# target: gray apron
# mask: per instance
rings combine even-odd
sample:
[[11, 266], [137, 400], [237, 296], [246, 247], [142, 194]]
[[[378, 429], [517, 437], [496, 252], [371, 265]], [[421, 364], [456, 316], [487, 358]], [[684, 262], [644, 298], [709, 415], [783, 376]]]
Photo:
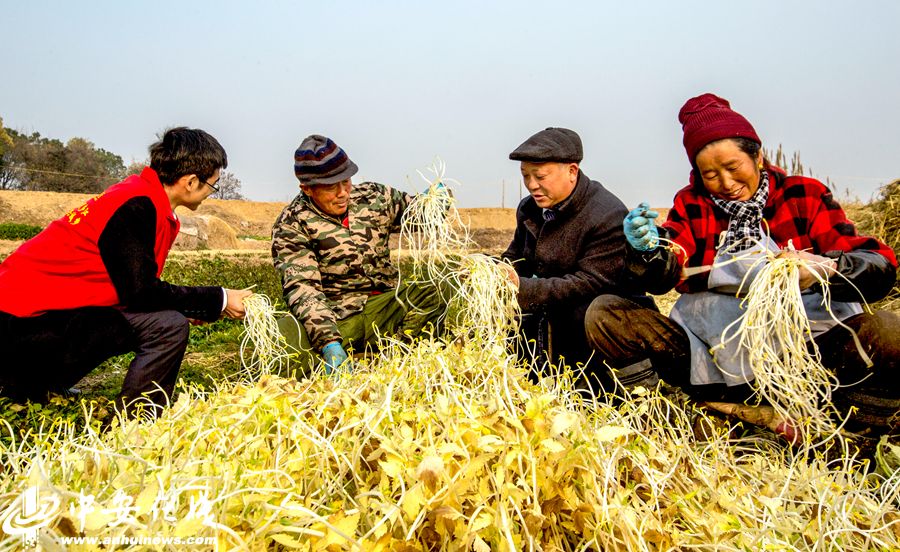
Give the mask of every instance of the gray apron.
[[[724, 384], [731, 386], [747, 383], [755, 379], [746, 352], [735, 339], [722, 343], [724, 330], [742, 315], [741, 300], [746, 294], [753, 279], [762, 268], [763, 263], [753, 264], [765, 253], [761, 244], [736, 255], [717, 253], [709, 278], [707, 291], [682, 294], [673, 307], [670, 317], [684, 328], [690, 340], [691, 358], [691, 372], [690, 381], [692, 385]], [[863, 311], [859, 303], [831, 302], [831, 314], [825, 309], [823, 294], [805, 290], [801, 296], [814, 338], [837, 324], [836, 320], [843, 320]], [[779, 247], [769, 238], [765, 238], [768, 251], [780, 251]], [[737, 330], [736, 326], [729, 331], [730, 336]], [[711, 351], [715, 347], [715, 357]], [[743, 257], [735, 261], [734, 257]]]

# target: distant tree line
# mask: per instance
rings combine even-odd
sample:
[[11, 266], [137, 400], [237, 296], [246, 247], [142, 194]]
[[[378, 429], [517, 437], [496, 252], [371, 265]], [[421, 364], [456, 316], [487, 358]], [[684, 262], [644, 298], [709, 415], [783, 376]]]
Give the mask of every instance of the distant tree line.
[[92, 193], [99, 192], [125, 177], [125, 166], [121, 157], [96, 146], [87, 139], [76, 137], [65, 143], [57, 139], [47, 138], [36, 132], [28, 134], [4, 127], [0, 136], [1, 147], [0, 154], [0, 189], [17, 190]]
[[[120, 156], [98, 147], [87, 139], [75, 137], [64, 143], [60, 140], [44, 137], [38, 131], [27, 134], [4, 126], [0, 117], [0, 190], [48, 191], [82, 193], [99, 193], [129, 175], [138, 173], [149, 161], [132, 163], [126, 167]], [[243, 199], [240, 180], [228, 171], [222, 173], [219, 183], [219, 191], [210, 197], [223, 199]]]

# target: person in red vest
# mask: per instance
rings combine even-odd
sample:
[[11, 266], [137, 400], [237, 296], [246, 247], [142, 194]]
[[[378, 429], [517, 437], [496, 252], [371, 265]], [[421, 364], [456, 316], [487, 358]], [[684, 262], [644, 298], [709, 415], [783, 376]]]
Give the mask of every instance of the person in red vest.
[[159, 141], [150, 146], [150, 165], [58, 219], [32, 239], [23, 244], [0, 265], [0, 345], [5, 353], [0, 359], [0, 394], [17, 400], [46, 398], [47, 392], [69, 388], [108, 357], [135, 352], [117, 402], [125, 406], [142, 397], [159, 406], [166, 404], [173, 390], [188, 340], [190, 320], [215, 321], [221, 317], [244, 318], [243, 299], [251, 292], [213, 287], [177, 286], [159, 279], [180, 226], [175, 210], [179, 205], [194, 210], [215, 190], [221, 169], [227, 166], [226, 152], [216, 139], [202, 130], [182, 127], [167, 130]]

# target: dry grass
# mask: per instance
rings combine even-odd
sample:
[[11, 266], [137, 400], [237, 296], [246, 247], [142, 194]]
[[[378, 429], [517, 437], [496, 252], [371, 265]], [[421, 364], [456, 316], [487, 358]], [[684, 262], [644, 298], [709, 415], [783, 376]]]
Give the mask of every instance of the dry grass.
[[[854, 205], [847, 209], [849, 217], [856, 222], [860, 234], [875, 236], [882, 240], [894, 250], [895, 254], [900, 254], [900, 179], [881, 187], [879, 199], [872, 203], [860, 206]], [[898, 273], [898, 281], [889, 297], [876, 306], [876, 308], [884, 308], [900, 312], [900, 273]]]

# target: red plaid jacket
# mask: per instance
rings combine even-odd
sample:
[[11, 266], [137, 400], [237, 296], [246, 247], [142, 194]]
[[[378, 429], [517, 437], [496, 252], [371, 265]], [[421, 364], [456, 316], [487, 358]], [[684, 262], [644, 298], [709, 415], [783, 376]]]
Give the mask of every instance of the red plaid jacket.
[[[859, 236], [853, 223], [849, 220], [826, 186], [814, 179], [800, 176], [787, 176], [779, 167], [769, 167], [770, 193], [762, 215], [767, 224], [770, 237], [782, 248], [791, 240], [796, 250], [806, 249], [818, 255], [831, 251], [850, 251], [864, 249], [876, 251], [885, 257], [896, 267], [897, 261], [893, 251], [885, 244], [875, 238]], [[729, 216], [716, 207], [706, 190], [692, 183], [677, 193], [667, 219], [663, 226], [668, 232], [668, 237], [684, 250], [674, 249], [682, 267], [706, 266], [713, 263], [720, 234], [728, 228]], [[707, 290], [708, 271], [682, 280], [675, 288], [682, 293]]]

